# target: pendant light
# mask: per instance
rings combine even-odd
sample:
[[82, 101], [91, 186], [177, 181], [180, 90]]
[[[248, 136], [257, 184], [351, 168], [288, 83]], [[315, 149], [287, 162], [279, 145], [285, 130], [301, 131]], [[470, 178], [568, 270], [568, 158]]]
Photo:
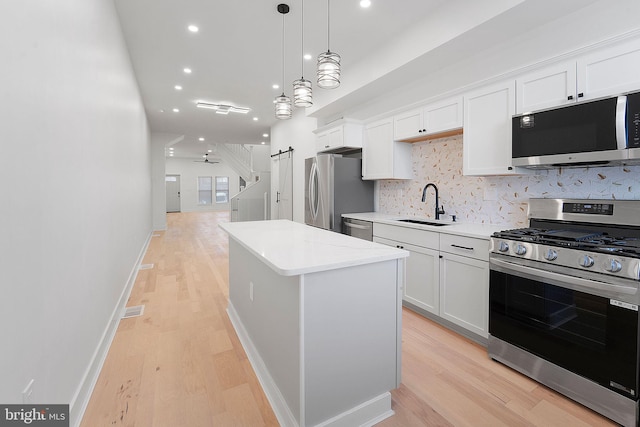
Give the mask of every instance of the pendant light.
[[327, 43], [328, 47], [327, 52], [322, 53], [318, 56], [317, 63], [317, 83], [320, 88], [329, 89], [337, 88], [340, 84], [340, 55], [330, 51], [330, 0], [327, 0]]
[[275, 98], [275, 114], [276, 118], [281, 120], [290, 119], [292, 115], [292, 107], [290, 98], [286, 96], [284, 92], [285, 59], [285, 16], [289, 11], [289, 6], [286, 4], [279, 4], [277, 7], [277, 11], [282, 14], [282, 73], [283, 91], [281, 95]]
[[312, 97], [312, 86], [310, 81], [305, 79], [303, 75], [304, 71], [304, 0], [301, 0], [301, 13], [302, 25], [301, 27], [302, 31], [301, 36], [301, 78], [293, 82], [293, 104], [297, 107], [305, 108], [313, 106]]

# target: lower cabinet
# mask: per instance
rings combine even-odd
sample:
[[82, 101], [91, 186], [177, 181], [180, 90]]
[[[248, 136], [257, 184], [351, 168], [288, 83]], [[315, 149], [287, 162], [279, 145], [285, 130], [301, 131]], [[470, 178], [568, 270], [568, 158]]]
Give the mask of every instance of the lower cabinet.
[[374, 237], [374, 241], [379, 243], [404, 249], [410, 252], [410, 256], [406, 259], [405, 272], [405, 282], [402, 299], [433, 314], [438, 315], [440, 299], [439, 295], [440, 277], [439, 279], [440, 268], [439, 251], [436, 249], [431, 249], [396, 241], [378, 237]]
[[374, 242], [405, 249], [411, 253], [406, 260], [403, 300], [414, 306], [454, 324], [483, 338], [488, 338], [489, 248], [489, 240], [391, 225], [374, 223], [373, 228]]
[[489, 271], [488, 262], [458, 255], [450, 254], [443, 252], [440, 259], [440, 316], [445, 319], [477, 334], [485, 338], [488, 338], [488, 304], [489, 282]]

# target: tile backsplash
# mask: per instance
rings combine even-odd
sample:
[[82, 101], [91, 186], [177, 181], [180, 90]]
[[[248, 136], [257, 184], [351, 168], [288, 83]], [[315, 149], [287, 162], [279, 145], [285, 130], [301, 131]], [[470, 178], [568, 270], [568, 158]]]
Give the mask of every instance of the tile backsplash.
[[379, 210], [384, 213], [412, 216], [434, 217], [434, 192], [432, 188], [428, 188], [426, 203], [421, 202], [422, 190], [427, 183], [432, 182], [438, 186], [440, 203], [446, 212], [444, 219], [450, 219], [452, 214], [461, 222], [494, 224], [509, 227], [527, 226], [526, 214], [528, 198], [640, 199], [640, 166], [565, 168], [538, 172], [534, 175], [475, 177], [462, 175], [462, 135], [425, 142], [414, 143], [412, 147], [413, 171], [414, 180], [405, 181], [386, 180], [379, 183]]

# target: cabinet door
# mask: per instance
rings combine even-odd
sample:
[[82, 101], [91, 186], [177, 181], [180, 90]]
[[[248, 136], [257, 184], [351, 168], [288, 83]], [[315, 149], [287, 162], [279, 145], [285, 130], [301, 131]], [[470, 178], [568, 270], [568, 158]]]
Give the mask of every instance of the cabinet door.
[[617, 95], [621, 93], [640, 90], [640, 44], [640, 40], [635, 40], [598, 51], [580, 58], [577, 63], [577, 85], [578, 96], [583, 95], [582, 99], [589, 99]]
[[343, 139], [344, 134], [343, 125], [329, 131], [328, 138], [328, 144], [330, 148], [334, 148], [339, 147], [344, 145], [344, 137]]
[[329, 139], [329, 133], [330, 132], [326, 131], [316, 135], [316, 150], [317, 152], [321, 152], [330, 148]]
[[405, 270], [405, 282], [403, 294], [403, 300], [408, 302], [435, 315], [439, 315], [439, 288], [440, 284], [439, 275], [439, 253], [437, 250], [425, 248], [391, 240], [382, 238], [374, 237], [374, 241], [380, 243], [404, 249], [410, 252], [410, 256], [406, 259]]
[[410, 138], [420, 135], [424, 131], [422, 109], [417, 109], [394, 116], [394, 140], [400, 140]]
[[576, 101], [576, 64], [574, 60], [542, 69], [519, 77], [516, 81], [516, 112], [520, 114], [537, 110], [564, 105]]
[[386, 179], [392, 177], [393, 173], [393, 123], [392, 118], [387, 119], [372, 123], [365, 127], [364, 138], [364, 142], [362, 151], [363, 163], [363, 179]]
[[463, 175], [510, 175], [519, 172], [511, 164], [511, 119], [515, 112], [515, 81], [511, 81], [486, 87], [468, 93], [464, 98], [464, 125], [463, 148]]
[[461, 96], [443, 101], [431, 104], [425, 107], [423, 111], [423, 120], [425, 129], [427, 134], [431, 134], [438, 133], [460, 128], [463, 126], [463, 102]]
[[489, 269], [488, 262], [446, 253], [442, 253], [440, 261], [440, 316], [460, 326], [485, 338], [488, 338], [488, 315]]

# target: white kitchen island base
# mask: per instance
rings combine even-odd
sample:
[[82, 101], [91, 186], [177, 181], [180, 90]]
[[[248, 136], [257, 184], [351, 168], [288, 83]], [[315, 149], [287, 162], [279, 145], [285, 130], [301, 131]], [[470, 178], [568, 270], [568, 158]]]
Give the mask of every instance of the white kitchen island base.
[[[254, 223], [226, 223], [223, 227], [229, 234], [229, 316], [253, 367], [281, 425], [286, 426], [345, 426], [372, 425], [392, 415], [390, 391], [400, 384], [401, 324], [401, 289], [405, 252], [349, 237], [287, 221], [263, 221]], [[260, 231], [279, 248], [286, 248], [290, 255], [284, 263], [280, 263], [272, 250], [254, 240]], [[290, 232], [275, 241], [268, 231], [274, 228]], [[304, 264], [294, 260], [308, 249]], [[292, 240], [305, 242], [297, 246]]]

